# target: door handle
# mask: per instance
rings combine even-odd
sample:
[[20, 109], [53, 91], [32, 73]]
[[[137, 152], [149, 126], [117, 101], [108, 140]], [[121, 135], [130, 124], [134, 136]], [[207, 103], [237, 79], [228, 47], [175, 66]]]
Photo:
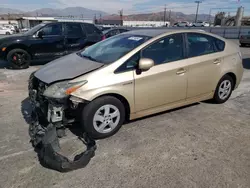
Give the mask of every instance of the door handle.
[[183, 69], [179, 69], [176, 73], [178, 75], [183, 75], [186, 71], [186, 70], [182, 68]]
[[216, 64], [220, 64], [221, 62], [221, 60], [220, 59], [216, 59], [216, 61], [215, 59], [213, 63]]

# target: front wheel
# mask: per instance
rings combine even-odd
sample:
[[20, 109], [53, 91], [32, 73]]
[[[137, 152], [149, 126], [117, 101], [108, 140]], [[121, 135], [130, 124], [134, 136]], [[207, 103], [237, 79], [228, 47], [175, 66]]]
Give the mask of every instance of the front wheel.
[[235, 84], [231, 76], [227, 75], [224, 75], [226, 76], [222, 77], [218, 84], [215, 92], [214, 97], [213, 99], [215, 103], [220, 104], [226, 102], [230, 97], [232, 93], [233, 87], [234, 89], [234, 84]]
[[118, 99], [114, 97], [110, 96], [105, 96], [96, 99], [85, 106], [83, 110], [82, 120], [82, 124], [84, 129], [89, 135], [91, 137], [95, 139], [101, 139], [109, 137], [115, 134], [121, 127], [124, 122], [125, 118], [125, 109], [123, 103]]
[[10, 32], [6, 32], [6, 35], [10, 35]]
[[8, 52], [7, 56], [7, 60], [10, 64], [10, 67], [14, 69], [23, 69], [28, 68], [31, 60], [31, 58], [30, 54], [26, 51], [22, 49], [14, 49], [9, 52]]

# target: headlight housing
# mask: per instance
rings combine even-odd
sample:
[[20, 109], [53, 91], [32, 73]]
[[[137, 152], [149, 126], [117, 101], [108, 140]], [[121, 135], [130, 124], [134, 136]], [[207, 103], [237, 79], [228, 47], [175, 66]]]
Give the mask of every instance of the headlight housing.
[[59, 99], [64, 98], [68, 96], [73, 92], [80, 88], [82, 86], [88, 82], [85, 80], [83, 81], [69, 83], [69, 81], [58, 82], [58, 83], [53, 84], [46, 89], [43, 94], [45, 96], [50, 98], [54, 98]]

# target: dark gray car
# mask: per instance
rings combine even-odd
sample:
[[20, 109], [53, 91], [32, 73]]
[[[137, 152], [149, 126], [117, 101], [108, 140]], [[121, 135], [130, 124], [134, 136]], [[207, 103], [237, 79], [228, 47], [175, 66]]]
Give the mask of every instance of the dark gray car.
[[247, 45], [250, 45], [250, 30], [247, 35], [242, 35], [239, 40], [241, 46], [243, 47]]

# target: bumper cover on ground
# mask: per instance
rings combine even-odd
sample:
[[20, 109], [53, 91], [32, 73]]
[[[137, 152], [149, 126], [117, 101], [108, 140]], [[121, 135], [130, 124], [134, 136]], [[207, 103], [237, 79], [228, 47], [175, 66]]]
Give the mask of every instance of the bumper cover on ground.
[[33, 122], [30, 125], [29, 132], [33, 146], [38, 155], [41, 164], [45, 167], [56, 170], [60, 172], [66, 172], [78, 169], [83, 168], [89, 163], [92, 157], [94, 157], [96, 148], [96, 142], [86, 134], [82, 135], [86, 145], [86, 150], [80, 154], [75, 156], [73, 161], [64, 156], [59, 153], [60, 149], [59, 140], [57, 134], [56, 126], [51, 123], [45, 127], [39, 124], [37, 116], [35, 112], [33, 112], [32, 115]]

